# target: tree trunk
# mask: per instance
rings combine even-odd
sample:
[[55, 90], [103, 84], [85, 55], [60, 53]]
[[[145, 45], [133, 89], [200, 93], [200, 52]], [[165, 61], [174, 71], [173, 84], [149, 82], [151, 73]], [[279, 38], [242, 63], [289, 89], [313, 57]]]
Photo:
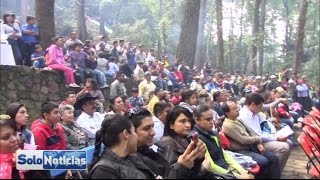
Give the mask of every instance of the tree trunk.
[[76, 0], [77, 8], [78, 17], [77, 24], [77, 33], [79, 38], [82, 42], [86, 42], [84, 41], [87, 40], [88, 34], [86, 25], [85, 10], [84, 8], [85, 0]]
[[217, 60], [218, 66], [217, 68], [218, 70], [223, 72], [225, 70], [224, 63], [224, 56], [223, 39], [223, 35], [222, 22], [223, 18], [222, 11], [222, 0], [216, 0], [216, 4], [217, 22], [217, 34], [218, 38], [217, 45], [218, 49], [217, 50]]
[[201, 0], [200, 8], [199, 25], [197, 40], [197, 45], [195, 57], [195, 65], [199, 68], [203, 66], [205, 59], [205, 51], [206, 53], [205, 44], [204, 27], [205, 23], [206, 13], [206, 8], [207, 0]]
[[252, 62], [251, 73], [253, 73], [253, 75], [257, 75], [257, 46], [258, 42], [259, 26], [259, 9], [261, 2], [261, 0], [255, 0], [255, 4], [254, 15], [253, 13], [254, 17], [253, 27], [252, 36], [254, 37], [254, 41], [251, 46], [251, 58]]
[[[161, 32], [162, 32], [165, 30], [163, 29], [161, 24], [159, 24], [158, 31], [157, 35], [158, 33], [157, 47], [158, 45], [157, 49], [158, 48], [157, 52], [158, 50], [157, 55], [157, 59], [160, 59], [162, 54], [162, 50], [161, 37]], [[160, 22], [162, 20], [163, 10], [163, 2], [162, 0], [158, 0], [159, 4], [159, 18]]]
[[54, 36], [55, 38], [55, 29], [54, 10], [54, 4], [55, 0], [45, 0], [47, 1], [41, 0], [35, 0], [35, 15], [37, 19], [39, 30], [40, 28], [40, 43], [43, 49], [45, 49], [50, 46], [52, 41], [51, 41]]
[[212, 49], [213, 51], [212, 44], [213, 39], [212, 36], [213, 32], [211, 31], [213, 31], [214, 17], [214, 9], [212, 8], [211, 22], [209, 26], [208, 32], [207, 45], [206, 52], [206, 56], [211, 62], [213, 67], [216, 67], [216, 63], [215, 58], [212, 57]]
[[107, 9], [106, 4], [102, 3], [100, 9], [100, 16], [99, 23], [100, 21], [99, 29], [99, 33], [103, 36], [107, 36], [107, 34], [104, 27], [105, 25], [105, 13], [104, 13], [106, 10]]
[[[234, 40], [234, 32], [233, 34], [234, 24], [233, 9], [234, 8], [230, 7], [230, 21], [229, 38], [229, 54], [228, 52], [229, 57], [228, 62], [229, 60], [228, 65], [228, 72], [232, 74], [234, 74], [234, 67], [233, 56]], [[233, 0], [232, 0], [232, 4], [233, 2]]]
[[294, 73], [296, 77], [299, 71], [299, 67], [301, 66], [301, 62], [303, 57], [303, 42], [305, 34], [305, 25], [307, 10], [308, 3], [307, 0], [301, 0], [301, 7], [299, 15], [298, 25], [296, 43], [295, 47], [294, 66]]
[[266, 0], [262, 0], [261, 3], [260, 21], [260, 35], [259, 40], [260, 40], [258, 53], [259, 55], [259, 75], [263, 75], [264, 56], [264, 45], [265, 27], [265, 23], [266, 5]]
[[289, 16], [290, 12], [289, 11], [288, 0], [283, 0], [283, 4], [285, 8], [286, 20], [285, 35], [285, 41], [284, 50], [284, 54], [287, 58], [288, 54], [289, 40]]
[[199, 20], [200, 5], [200, 1], [195, 0], [195, 1], [191, 0], [193, 1], [185, 1], [184, 7], [183, 10], [183, 19], [181, 23], [181, 31], [179, 41], [177, 54], [177, 58], [178, 62], [182, 62], [183, 61], [192, 69], [194, 64], [195, 54], [197, 43], [197, 39]]
[[[242, 48], [243, 44], [242, 42], [243, 38], [243, 27], [244, 11], [244, 7], [245, 3], [244, 0], [241, 0], [241, 10], [240, 25], [240, 35], [239, 40], [240, 50], [240, 54], [243, 55], [243, 46]], [[242, 74], [245, 74], [247, 70], [248, 62], [249, 64], [248, 60], [250, 59], [246, 58], [244, 65], [244, 68]], [[242, 67], [241, 64], [242, 61], [238, 60], [237, 63], [237, 67]], [[241, 70], [239, 73], [241, 74]]]

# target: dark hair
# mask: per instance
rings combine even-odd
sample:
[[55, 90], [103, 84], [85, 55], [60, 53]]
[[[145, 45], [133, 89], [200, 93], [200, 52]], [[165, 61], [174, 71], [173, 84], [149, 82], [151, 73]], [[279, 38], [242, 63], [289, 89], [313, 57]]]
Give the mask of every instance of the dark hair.
[[105, 117], [104, 121], [102, 122], [101, 127], [96, 133], [95, 138], [96, 140], [95, 145], [94, 158], [93, 163], [91, 169], [94, 165], [94, 164], [98, 162], [100, 158], [101, 146], [102, 142], [105, 146], [105, 148], [108, 148], [118, 144], [120, 141], [119, 134], [126, 130], [131, 134], [132, 133], [131, 131], [132, 123], [129, 119], [128, 117], [121, 115], [116, 114], [112, 114]]
[[229, 113], [231, 109], [230, 108], [228, 104], [229, 101], [225, 102], [224, 102], [222, 106], [222, 111], [223, 111], [225, 116], [227, 117], [226, 113]]
[[[11, 103], [7, 108], [5, 113], [11, 117], [12, 121], [12, 125], [15, 130], [18, 131], [17, 126], [17, 122], [15, 121], [16, 115], [21, 107], [25, 107], [22, 103], [14, 102], [15, 103]], [[25, 127], [27, 126], [22, 126], [22, 127], [21, 129], [27, 128]]]
[[116, 78], [118, 79], [122, 74], [126, 75], [125, 74], [122, 70], [120, 70], [116, 73]]
[[256, 105], [262, 104], [264, 101], [263, 97], [259, 94], [255, 93], [251, 93], [253, 94], [249, 94], [246, 98], [245, 103], [247, 105], [251, 105], [253, 103]]
[[132, 88], [131, 92], [138, 92], [138, 88], [134, 88], [136, 87]]
[[177, 135], [175, 131], [174, 130], [170, 128], [170, 125], [174, 124], [174, 123], [179, 115], [182, 114], [183, 114], [187, 117], [191, 119], [189, 119], [191, 122], [191, 129], [193, 126], [194, 122], [192, 118], [193, 117], [191, 112], [187, 109], [183, 107], [179, 106], [175, 106], [172, 111], [168, 114], [166, 122], [164, 129], [164, 136], [168, 136], [175, 137]]
[[3, 24], [8, 24], [7, 19], [5, 18], [12, 16], [12, 14], [7, 13], [3, 15]]
[[63, 38], [65, 37], [59, 36], [58, 37], [54, 37], [53, 40], [54, 45], [59, 39]]
[[153, 111], [155, 116], [157, 117], [157, 114], [163, 112], [165, 108], [170, 107], [171, 107], [171, 104], [164, 102], [159, 102], [155, 104], [154, 107]]
[[34, 47], [35, 50], [41, 48], [42, 48], [40, 44], [36, 44]]
[[219, 91], [215, 92], [213, 94], [213, 101], [216, 102], [218, 100], [222, 93]]
[[93, 41], [91, 40], [86, 40], [84, 44], [85, 46], [89, 47], [89, 44]]
[[147, 117], [152, 117], [152, 114], [146, 109], [140, 109], [138, 112], [129, 114], [129, 117], [134, 127], [137, 128], [141, 125], [142, 120]]
[[111, 56], [109, 59], [109, 62], [114, 62], [116, 60], [115, 57]]
[[98, 51], [98, 57], [100, 58], [104, 58], [104, 54], [101, 50], [99, 53]]
[[26, 22], [31, 21], [29, 20], [34, 20], [36, 18], [32, 16], [27, 16], [26, 18]]
[[185, 102], [189, 99], [191, 98], [189, 97], [193, 97], [191, 96], [195, 94], [196, 95], [197, 95], [196, 91], [188, 89], [186, 90], [184, 90], [181, 95], [181, 102]]
[[201, 104], [199, 105], [195, 108], [195, 109], [193, 113], [194, 113], [194, 117], [196, 118], [200, 118], [202, 115], [202, 113], [207, 111], [211, 109], [211, 107], [209, 105], [205, 104]]
[[92, 84], [92, 89], [95, 90], [99, 90], [98, 84], [96, 80], [92, 78], [87, 78], [87, 81], [91, 83], [89, 84]]
[[161, 91], [161, 88], [160, 87], [156, 87], [154, 91], [154, 95], [158, 95], [156, 94]]
[[116, 40], [114, 42], [113, 40], [113, 45], [114, 45], [119, 42]]
[[75, 92], [71, 90], [69, 91], [67, 91], [65, 98], [68, 98], [70, 94], [75, 94]]
[[114, 96], [109, 98], [109, 111], [113, 111], [113, 105], [115, 104], [115, 100], [120, 97], [122, 99], [120, 95], [116, 95]]
[[58, 108], [59, 108], [58, 104], [54, 102], [50, 101], [46, 101], [48, 102], [44, 102], [41, 106], [41, 115], [44, 119], [44, 113], [50, 113], [53, 109]]
[[129, 98], [127, 95], [122, 95], [120, 96], [123, 101], [124, 103], [125, 101], [125, 100]]

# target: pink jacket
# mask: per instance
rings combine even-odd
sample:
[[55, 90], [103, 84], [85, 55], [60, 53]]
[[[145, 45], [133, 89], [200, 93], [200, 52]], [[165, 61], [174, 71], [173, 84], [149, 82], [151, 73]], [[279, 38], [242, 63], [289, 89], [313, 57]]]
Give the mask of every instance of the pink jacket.
[[58, 46], [54, 44], [52, 44], [49, 48], [48, 52], [48, 56], [49, 62], [48, 60], [48, 65], [57, 64], [63, 64], [64, 66], [65, 62], [63, 52], [62, 48], [61, 48]]

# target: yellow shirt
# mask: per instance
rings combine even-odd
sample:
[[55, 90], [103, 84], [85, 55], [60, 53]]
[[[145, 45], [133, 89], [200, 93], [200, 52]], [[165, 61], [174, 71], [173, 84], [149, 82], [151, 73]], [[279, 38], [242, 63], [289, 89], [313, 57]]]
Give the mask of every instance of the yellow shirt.
[[154, 107], [157, 102], [160, 102], [160, 99], [155, 95], [150, 101], [148, 104], [148, 107], [147, 108], [150, 112], [151, 113], [153, 114], [153, 111]]
[[149, 96], [150, 92], [155, 90], [156, 87], [154, 83], [150, 81], [149, 83], [147, 80], [143, 80], [139, 85], [138, 88], [139, 96], [141, 96], [145, 101], [149, 100]]

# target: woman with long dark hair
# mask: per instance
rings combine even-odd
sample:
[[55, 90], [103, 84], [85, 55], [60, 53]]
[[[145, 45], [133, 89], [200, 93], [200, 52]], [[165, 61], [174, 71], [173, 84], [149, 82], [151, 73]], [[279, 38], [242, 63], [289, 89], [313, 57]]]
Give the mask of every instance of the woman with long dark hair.
[[[117, 179], [155, 179], [155, 175], [140, 159], [133, 155], [131, 155], [137, 151], [137, 146], [138, 138], [135, 129], [128, 117], [116, 114], [115, 115], [111, 115], [106, 118], [101, 125], [101, 129], [97, 131], [96, 135], [96, 139], [94, 157], [94, 162], [89, 174], [89, 179], [100, 179], [104, 178]], [[102, 143], [105, 147], [105, 148], [100, 157]]]
[[122, 98], [120, 97], [122, 96], [117, 95], [115, 96], [110, 98], [109, 107], [109, 112], [108, 110], [107, 115], [113, 114], [117, 114], [124, 115], [124, 102]]
[[27, 124], [29, 116], [28, 112], [26, 108], [23, 104], [16, 102], [14, 103], [12, 103], [7, 107], [6, 114], [10, 116], [13, 121], [12, 122], [12, 126], [20, 137], [20, 146], [23, 150], [24, 146], [24, 143], [29, 144], [35, 145], [35, 140], [33, 135], [31, 131], [27, 129]]

